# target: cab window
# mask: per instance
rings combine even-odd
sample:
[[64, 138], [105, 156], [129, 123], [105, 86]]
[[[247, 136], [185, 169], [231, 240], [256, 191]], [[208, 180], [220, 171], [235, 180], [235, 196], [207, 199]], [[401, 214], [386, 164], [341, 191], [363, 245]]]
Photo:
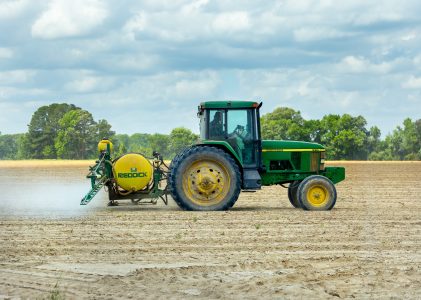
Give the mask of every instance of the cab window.
[[250, 165], [255, 163], [255, 146], [254, 142], [255, 138], [255, 132], [253, 124], [253, 110], [249, 109], [242, 110], [229, 110], [227, 116], [228, 142], [238, 154], [242, 160], [245, 165]]
[[209, 139], [216, 140], [220, 140], [225, 139], [226, 135], [226, 115], [225, 110], [210, 110], [209, 113]]

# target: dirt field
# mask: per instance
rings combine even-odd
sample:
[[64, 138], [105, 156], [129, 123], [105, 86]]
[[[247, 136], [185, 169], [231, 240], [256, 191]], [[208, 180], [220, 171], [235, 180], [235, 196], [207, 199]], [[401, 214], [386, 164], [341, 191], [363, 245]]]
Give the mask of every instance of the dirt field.
[[86, 164], [82, 162], [63, 168], [64, 164], [40, 165], [33, 163], [29, 166], [0, 163], [0, 242], [0, 299], [64, 297], [68, 299], [111, 299], [122, 298], [145, 299], [233, 298], [238, 299], [308, 298], [317, 299], [342, 298], [364, 298], [421, 299], [421, 163], [336, 163], [346, 167], [348, 179], [338, 185], [338, 200], [335, 208], [328, 212], [307, 212], [292, 208], [288, 202], [286, 190], [280, 187], [268, 187], [257, 193], [243, 193], [233, 209], [227, 212], [186, 212], [179, 210], [172, 201], [170, 205], [106, 207], [106, 199], [103, 193], [86, 207], [78, 207], [80, 199], [88, 190], [89, 184], [85, 178]]

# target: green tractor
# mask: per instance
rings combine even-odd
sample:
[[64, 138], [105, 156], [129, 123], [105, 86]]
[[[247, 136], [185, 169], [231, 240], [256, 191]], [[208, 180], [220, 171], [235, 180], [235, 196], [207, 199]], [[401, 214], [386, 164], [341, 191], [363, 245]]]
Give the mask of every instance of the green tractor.
[[[185, 210], [227, 210], [235, 204], [241, 191], [256, 191], [265, 186], [277, 184], [288, 188], [288, 198], [294, 207], [309, 210], [330, 210], [335, 206], [337, 196], [335, 184], [345, 179], [345, 169], [341, 167], [325, 167], [325, 148], [319, 144], [297, 141], [284, 141], [262, 140], [261, 135], [259, 110], [262, 103], [247, 101], [212, 101], [201, 103], [197, 110], [200, 121], [200, 140], [194, 145], [177, 154], [168, 168], [157, 152], [149, 168], [145, 162], [136, 165], [134, 154], [128, 154], [114, 160], [110, 158], [110, 146], [102, 147], [102, 157], [88, 175], [92, 183], [92, 189], [80, 203], [87, 204], [103, 184], [108, 187], [110, 201], [121, 199], [129, 199], [137, 201], [147, 198], [162, 198], [167, 205], [167, 194], [171, 194], [176, 203]], [[133, 156], [131, 160], [120, 161], [129, 155]], [[142, 181], [142, 184], [135, 184], [135, 180]], [[165, 180], [167, 184], [163, 188]]]

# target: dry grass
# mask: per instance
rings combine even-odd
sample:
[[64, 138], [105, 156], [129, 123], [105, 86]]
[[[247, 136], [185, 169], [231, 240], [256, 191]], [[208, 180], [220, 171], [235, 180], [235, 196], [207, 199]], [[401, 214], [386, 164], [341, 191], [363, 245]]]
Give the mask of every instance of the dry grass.
[[352, 161], [346, 161], [338, 160], [336, 161], [326, 161], [326, 164], [329, 165], [333, 166], [334, 165], [342, 165], [359, 164], [357, 165], [366, 164], [374, 164], [378, 165], [391, 164], [421, 164], [421, 161], [360, 161], [356, 160]]

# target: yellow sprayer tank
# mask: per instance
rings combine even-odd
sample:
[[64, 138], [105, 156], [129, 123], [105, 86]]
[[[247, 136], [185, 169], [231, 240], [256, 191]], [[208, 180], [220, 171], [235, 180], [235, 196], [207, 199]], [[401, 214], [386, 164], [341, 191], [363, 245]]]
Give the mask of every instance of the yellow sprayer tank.
[[113, 163], [114, 175], [116, 181], [118, 186], [127, 191], [139, 191], [145, 188], [151, 180], [153, 172], [153, 169], [151, 164], [145, 157], [140, 154], [134, 153], [129, 153], [119, 158]]
[[98, 152], [103, 152], [107, 150], [107, 146], [109, 143], [110, 147], [110, 151], [114, 150], [113, 149], [113, 145], [111, 141], [105, 138], [101, 140], [98, 144]]

